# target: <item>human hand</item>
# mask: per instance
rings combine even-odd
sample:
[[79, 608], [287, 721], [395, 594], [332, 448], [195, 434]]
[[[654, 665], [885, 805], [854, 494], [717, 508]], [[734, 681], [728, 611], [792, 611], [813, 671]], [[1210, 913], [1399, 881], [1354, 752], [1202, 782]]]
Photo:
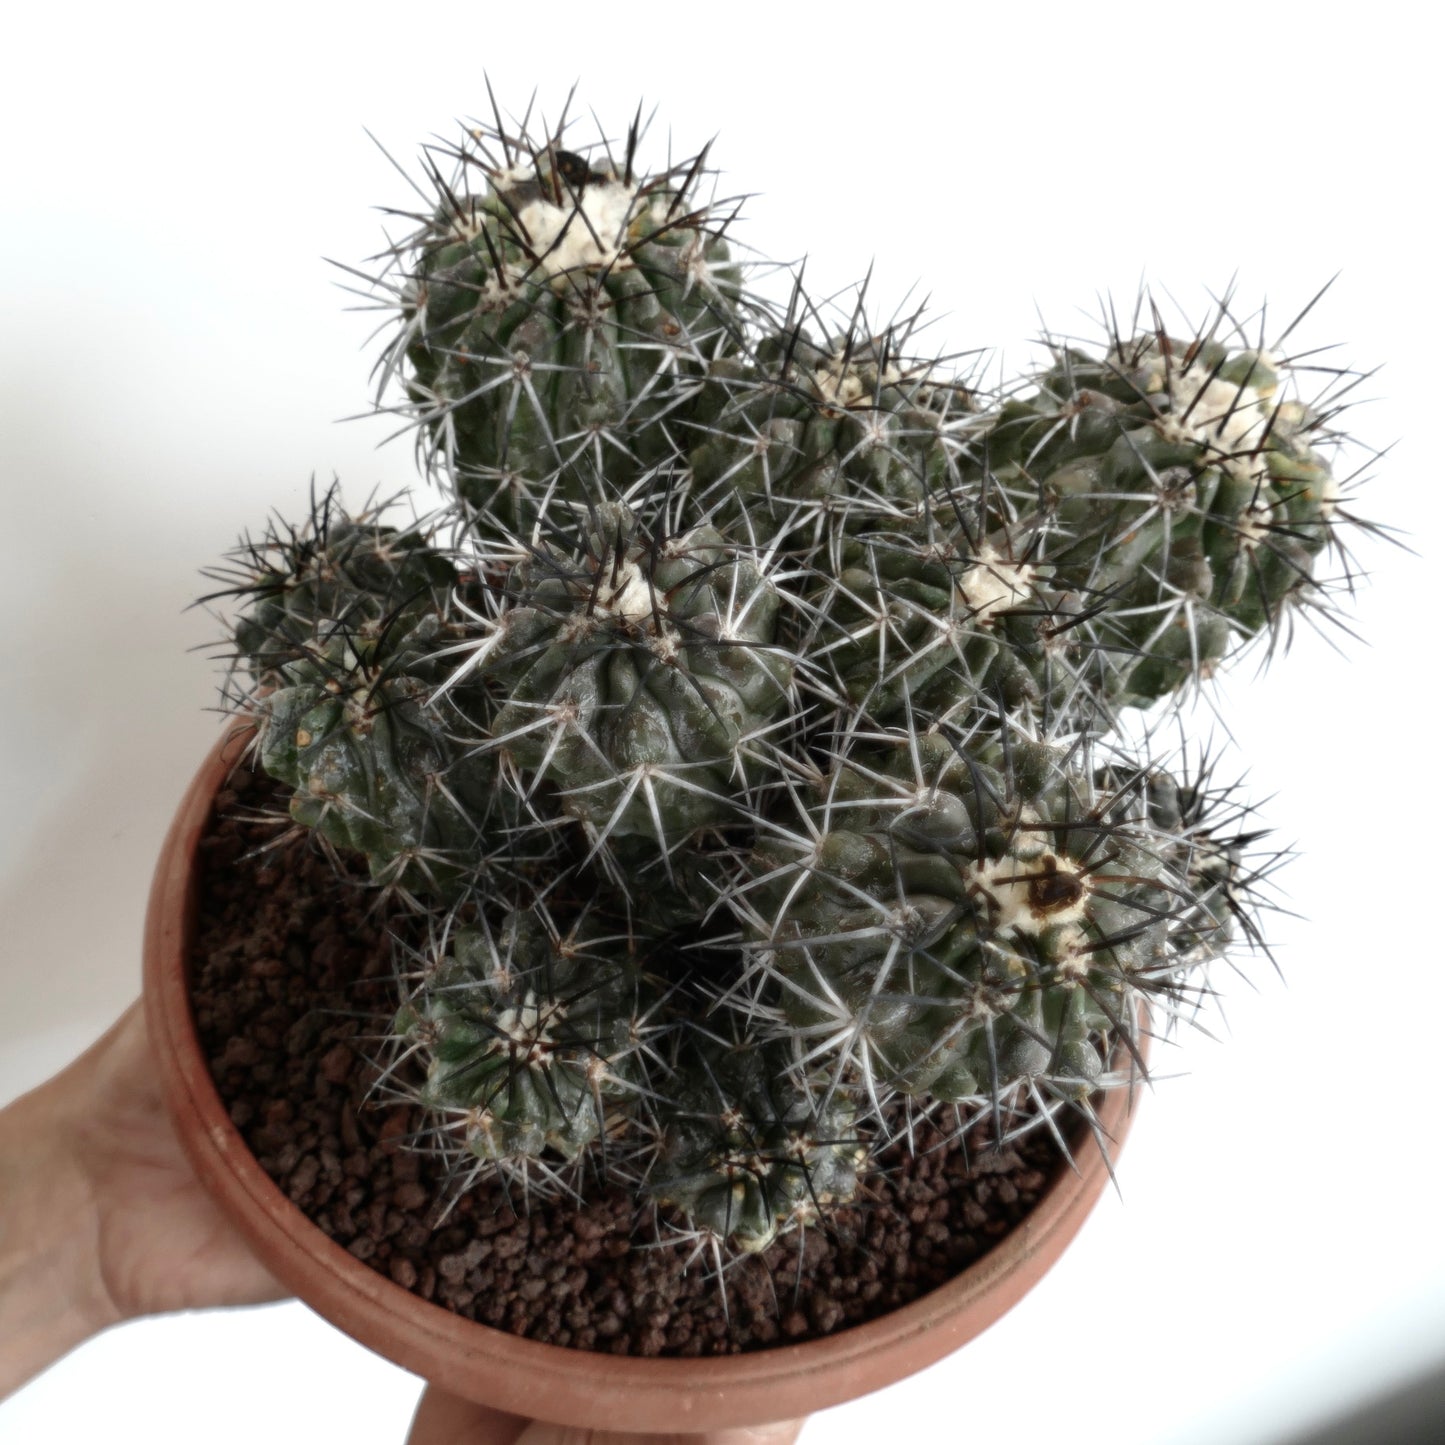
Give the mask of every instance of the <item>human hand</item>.
[[423, 1393], [405, 1445], [794, 1445], [804, 1421], [709, 1431], [702, 1434], [647, 1435], [635, 1433], [618, 1433], [603, 1429], [578, 1429], [537, 1422], [470, 1403], [431, 1386]]
[[[177, 1310], [265, 1302], [285, 1295], [197, 1181], [165, 1111], [151, 1056], [143, 1009], [138, 1001], [90, 1049], [61, 1073], [0, 1112], [0, 1399], [86, 1338], [123, 1319]], [[680, 1435], [648, 1436], [554, 1426], [470, 1404], [429, 1386], [413, 1421], [407, 1445], [794, 1445], [803, 1422]]]
[[138, 1001], [88, 1051], [58, 1075], [0, 1112], [0, 1398], [86, 1338], [123, 1319], [181, 1309], [257, 1303], [285, 1295], [199, 1184], [166, 1114], [152, 1060], [142, 1007]]
[[251, 1304], [284, 1298], [285, 1294], [200, 1184], [167, 1116], [153, 1063], [143, 1007], [138, 1000], [87, 1053], [53, 1082], [69, 1089], [76, 1155], [90, 1188], [97, 1219], [97, 1262], [106, 1295], [118, 1319], [185, 1309]]

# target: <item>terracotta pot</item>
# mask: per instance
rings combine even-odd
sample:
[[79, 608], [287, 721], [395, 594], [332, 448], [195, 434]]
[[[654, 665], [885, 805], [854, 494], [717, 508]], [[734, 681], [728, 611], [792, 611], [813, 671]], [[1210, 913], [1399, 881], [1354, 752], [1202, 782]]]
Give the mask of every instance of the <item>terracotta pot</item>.
[[[725, 1358], [676, 1360], [617, 1357], [534, 1342], [463, 1319], [406, 1291], [338, 1246], [289, 1201], [252, 1156], [216, 1093], [195, 1031], [188, 990], [189, 945], [196, 905], [196, 854], [213, 799], [244, 747], [246, 733], [233, 728], [211, 752], [187, 792], [166, 839], [154, 879], [145, 932], [145, 990], [148, 1022], [169, 1107], [198, 1175], [277, 1279], [330, 1322], [370, 1348], [453, 1394], [511, 1413], [583, 1428], [603, 1420], [611, 1430], [692, 1431], [796, 1418], [878, 1389], [936, 1362], [993, 1324], [1043, 1276], [1073, 1238], [1108, 1180], [1105, 1159], [1092, 1143], [1078, 1150], [1077, 1172], [1062, 1170], [1030, 1215], [986, 1256], [946, 1285], [886, 1316], [814, 1341]], [[1129, 1119], [1135, 1090], [1108, 1093], [1100, 1110], [1102, 1125], [1117, 1146]]]

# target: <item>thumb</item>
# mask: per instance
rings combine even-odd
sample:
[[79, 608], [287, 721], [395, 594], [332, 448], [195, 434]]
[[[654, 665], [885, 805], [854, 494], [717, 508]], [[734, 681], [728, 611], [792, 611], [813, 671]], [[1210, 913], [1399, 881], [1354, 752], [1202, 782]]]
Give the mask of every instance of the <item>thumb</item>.
[[464, 1400], [429, 1384], [420, 1398], [405, 1445], [516, 1445], [528, 1424], [528, 1420]]
[[798, 1420], [758, 1426], [732, 1428], [688, 1435], [672, 1433], [661, 1435], [613, 1432], [606, 1430], [581, 1429], [540, 1423], [533, 1424], [517, 1440], [516, 1445], [794, 1445], [805, 1421]]
[[470, 1403], [430, 1385], [421, 1397], [406, 1445], [794, 1445], [804, 1422], [800, 1420], [759, 1426], [730, 1428], [697, 1434], [637, 1434], [528, 1422], [520, 1418]]

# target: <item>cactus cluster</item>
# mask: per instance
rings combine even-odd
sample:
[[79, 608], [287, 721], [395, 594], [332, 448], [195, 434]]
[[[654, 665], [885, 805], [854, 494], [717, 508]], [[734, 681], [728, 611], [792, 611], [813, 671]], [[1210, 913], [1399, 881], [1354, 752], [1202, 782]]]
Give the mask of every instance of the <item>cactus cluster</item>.
[[1235, 940], [1256, 941], [1255, 887], [1271, 865], [1233, 792], [1154, 756], [1129, 715], [1169, 716], [1226, 658], [1327, 600], [1350, 517], [1335, 475], [1337, 392], [1307, 404], [1289, 357], [1248, 336], [1224, 303], [1200, 330], [1172, 330], [1142, 311], [1093, 349], [1054, 343], [1042, 370], [995, 392], [910, 347], [911, 328], [813, 304], [798, 283], [775, 302], [749, 288], [703, 155], [650, 174], [640, 167], [642, 127], [580, 153], [496, 122], [425, 154], [433, 196], [371, 281], [396, 322], [378, 364], [379, 403], [414, 427], [422, 462], [450, 499], [434, 516], [402, 526], [377, 507], [349, 517], [329, 492], [306, 522], [243, 544], [217, 574], [234, 604], [232, 701], [256, 722], [258, 761], [292, 796], [290, 816], [334, 848], [366, 855], [375, 881], [427, 916], [427, 946], [402, 949], [389, 1081], [417, 1101], [467, 1179], [491, 1173], [580, 1188], [601, 1169], [715, 1246], [755, 1251], [855, 1194], [875, 1152], [920, 1113], [1007, 1133], [1093, 1114], [1091, 1100], [1143, 1070], [1143, 1038], [1195, 1009], [1208, 967]]

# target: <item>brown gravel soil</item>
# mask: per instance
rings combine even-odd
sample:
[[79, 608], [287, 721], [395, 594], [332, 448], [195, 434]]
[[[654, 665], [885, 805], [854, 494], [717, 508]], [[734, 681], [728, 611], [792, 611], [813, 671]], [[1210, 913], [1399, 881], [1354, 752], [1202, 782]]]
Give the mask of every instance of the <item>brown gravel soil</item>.
[[423, 1122], [414, 1110], [375, 1097], [377, 1033], [397, 1005], [389, 931], [406, 927], [404, 918], [376, 909], [376, 893], [338, 880], [332, 864], [306, 839], [256, 853], [279, 835], [274, 821], [247, 821], [272, 800], [268, 783], [239, 770], [221, 794], [201, 848], [202, 876], [193, 955], [193, 1003], [200, 1037], [222, 1100], [261, 1165], [298, 1207], [334, 1240], [400, 1285], [465, 1317], [539, 1341], [630, 1355], [694, 1356], [733, 1353], [816, 1337], [884, 1314], [932, 1290], [974, 1262], [1026, 1215], [1062, 1163], [1045, 1130], [998, 1151], [947, 1138], [928, 1124], [915, 1129], [912, 1150], [895, 1144], [866, 1176], [865, 1198], [834, 1213], [828, 1226], [793, 1232], [759, 1255], [736, 1258], [719, 1274], [713, 1261], [627, 1192], [589, 1180], [585, 1206], [566, 1198], [524, 1200], [490, 1180], [463, 1192], [440, 1223], [435, 1201], [448, 1195], [446, 1172], [439, 1160], [406, 1146]]

